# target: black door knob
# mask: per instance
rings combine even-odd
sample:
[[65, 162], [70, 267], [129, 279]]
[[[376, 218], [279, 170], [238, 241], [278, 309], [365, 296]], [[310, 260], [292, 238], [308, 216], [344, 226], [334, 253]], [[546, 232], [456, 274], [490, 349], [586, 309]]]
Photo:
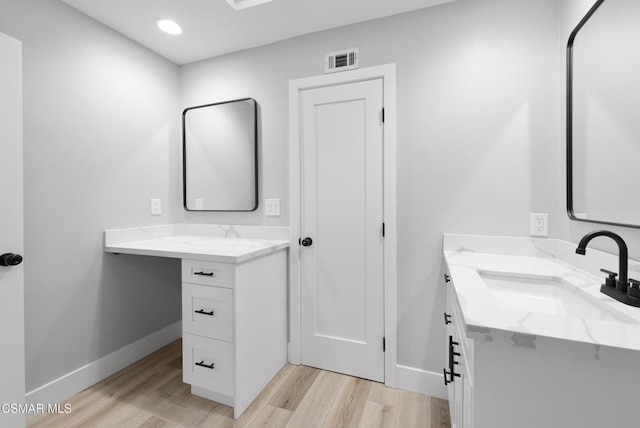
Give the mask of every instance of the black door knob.
[[307, 238], [302, 239], [301, 244], [306, 247], [311, 246], [313, 242], [311, 238], [309, 237], [305, 237]]
[[23, 262], [23, 257], [20, 255], [15, 254], [11, 253], [7, 253], [0, 255], [0, 266], [14, 266], [18, 265]]

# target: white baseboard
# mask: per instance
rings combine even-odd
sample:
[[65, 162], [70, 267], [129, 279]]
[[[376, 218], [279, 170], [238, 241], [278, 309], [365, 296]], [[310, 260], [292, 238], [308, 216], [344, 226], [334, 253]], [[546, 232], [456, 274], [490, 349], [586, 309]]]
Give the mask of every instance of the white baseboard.
[[[179, 321], [149, 335], [106, 356], [84, 366], [27, 393], [26, 400], [28, 404], [42, 404], [46, 405], [60, 403], [74, 395], [115, 373], [162, 347], [181, 337], [183, 324]], [[29, 414], [30, 418], [36, 414]]]
[[397, 365], [397, 387], [400, 389], [419, 393], [443, 399], [448, 399], [446, 387], [443, 382], [443, 374], [400, 365]]

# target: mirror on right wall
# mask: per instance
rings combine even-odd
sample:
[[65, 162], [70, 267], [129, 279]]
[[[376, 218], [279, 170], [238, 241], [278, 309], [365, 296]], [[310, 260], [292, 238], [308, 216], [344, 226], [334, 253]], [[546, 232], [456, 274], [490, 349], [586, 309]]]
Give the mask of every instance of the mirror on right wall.
[[567, 47], [567, 208], [569, 217], [575, 220], [634, 227], [640, 227], [640, 0], [598, 0], [572, 32]]

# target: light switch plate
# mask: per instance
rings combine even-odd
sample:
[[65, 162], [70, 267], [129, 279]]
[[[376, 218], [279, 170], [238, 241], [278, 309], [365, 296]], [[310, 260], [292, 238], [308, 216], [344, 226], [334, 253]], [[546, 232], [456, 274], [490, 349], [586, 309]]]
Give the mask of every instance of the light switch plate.
[[280, 216], [280, 199], [266, 199], [265, 202], [265, 215], [268, 216]]
[[151, 199], [150, 203], [151, 211], [151, 215], [153, 216], [157, 216], [161, 215], [162, 211], [161, 210], [161, 199]]

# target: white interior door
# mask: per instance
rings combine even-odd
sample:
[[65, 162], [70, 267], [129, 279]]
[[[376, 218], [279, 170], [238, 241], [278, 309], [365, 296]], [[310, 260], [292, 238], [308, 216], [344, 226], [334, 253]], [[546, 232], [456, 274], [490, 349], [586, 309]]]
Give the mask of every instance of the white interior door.
[[[23, 199], [22, 120], [22, 48], [20, 42], [0, 33], [0, 255], [11, 253], [21, 255], [23, 251]], [[24, 335], [24, 309], [23, 264], [12, 265], [20, 259], [6, 256], [0, 259], [0, 337], [2, 341], [0, 348], [0, 414], [0, 426], [4, 428], [23, 427], [25, 423], [25, 414], [14, 406], [25, 402]]]
[[301, 169], [301, 232], [303, 238], [310, 238], [312, 242], [301, 249], [301, 363], [307, 365], [378, 381], [384, 381], [384, 356], [383, 351], [384, 315], [383, 188], [383, 79], [377, 79], [301, 91]]

